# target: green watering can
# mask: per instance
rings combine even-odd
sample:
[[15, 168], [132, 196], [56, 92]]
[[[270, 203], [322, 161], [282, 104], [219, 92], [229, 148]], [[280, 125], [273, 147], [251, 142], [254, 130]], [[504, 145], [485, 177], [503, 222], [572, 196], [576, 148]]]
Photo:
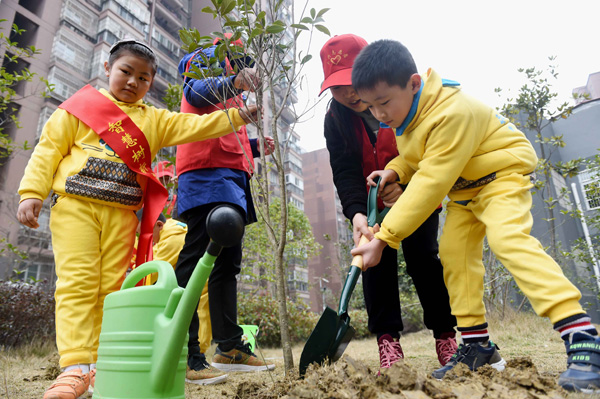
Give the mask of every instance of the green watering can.
[[[104, 303], [104, 313], [98, 351], [97, 371], [93, 399], [157, 399], [161, 398], [185, 399], [185, 376], [187, 361], [187, 345], [189, 325], [203, 288], [222, 248], [234, 245], [240, 241], [244, 232], [244, 221], [239, 212], [230, 206], [222, 205], [212, 210], [207, 218], [207, 231], [211, 240], [204, 255], [199, 261], [185, 289], [179, 287], [172, 265], [164, 261], [150, 261], [133, 270], [126, 278], [120, 290], [107, 296]], [[155, 285], [135, 287], [136, 283], [151, 273], [159, 273]]]

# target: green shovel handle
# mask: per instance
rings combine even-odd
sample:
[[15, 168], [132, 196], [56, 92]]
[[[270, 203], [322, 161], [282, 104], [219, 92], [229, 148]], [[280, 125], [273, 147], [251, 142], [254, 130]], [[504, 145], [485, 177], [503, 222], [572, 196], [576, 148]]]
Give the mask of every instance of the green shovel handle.
[[361, 273], [361, 268], [356, 266], [352, 265], [349, 270], [341, 293], [338, 311], [338, 316], [341, 316], [347, 313], [347, 309], [350, 298], [353, 291], [356, 285], [358, 279]]
[[380, 178], [378, 175], [374, 180], [378, 183], [374, 190], [372, 186], [369, 188], [367, 208], [367, 218], [368, 226], [372, 227], [376, 224], [382, 222], [385, 216], [390, 209], [386, 207], [381, 213], [378, 211], [377, 200], [377, 194], [379, 191]]

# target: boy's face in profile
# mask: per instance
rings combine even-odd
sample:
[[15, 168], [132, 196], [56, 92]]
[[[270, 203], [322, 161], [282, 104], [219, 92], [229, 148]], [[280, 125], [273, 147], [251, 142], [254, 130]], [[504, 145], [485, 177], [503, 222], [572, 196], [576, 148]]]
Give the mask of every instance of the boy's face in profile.
[[358, 93], [363, 103], [365, 103], [375, 118], [393, 128], [397, 128], [403, 123], [407, 116], [412, 105], [414, 95], [419, 91], [421, 83], [421, 77], [417, 74], [413, 74], [404, 88], [397, 85], [390, 86], [388, 83], [381, 81], [372, 88], [359, 90]]

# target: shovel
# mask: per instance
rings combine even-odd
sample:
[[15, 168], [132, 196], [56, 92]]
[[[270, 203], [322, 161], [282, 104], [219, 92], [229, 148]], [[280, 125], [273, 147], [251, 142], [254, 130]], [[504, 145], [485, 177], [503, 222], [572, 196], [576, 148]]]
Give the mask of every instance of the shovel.
[[[353, 258], [341, 294], [337, 313], [327, 306], [306, 343], [300, 358], [299, 368], [300, 376], [304, 375], [309, 365], [313, 363], [323, 364], [327, 358], [329, 364], [338, 360], [355, 334], [355, 330], [350, 324], [350, 318], [347, 309], [350, 298], [361, 272], [363, 263], [362, 256], [358, 255]], [[379, 184], [377, 179], [377, 189], [369, 189], [367, 209], [367, 217], [368, 225], [371, 229], [377, 223], [381, 222], [388, 210], [387, 208], [380, 214], [377, 209], [377, 195]], [[369, 241], [363, 234], [359, 246]]]

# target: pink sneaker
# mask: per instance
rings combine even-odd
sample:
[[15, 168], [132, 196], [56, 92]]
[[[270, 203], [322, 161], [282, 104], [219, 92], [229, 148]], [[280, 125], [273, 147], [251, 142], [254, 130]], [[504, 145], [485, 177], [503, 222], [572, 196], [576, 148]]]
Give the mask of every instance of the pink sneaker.
[[404, 358], [404, 356], [401, 345], [397, 339], [388, 334], [385, 334], [379, 338], [378, 343], [380, 359], [380, 368], [389, 368], [395, 363]]
[[447, 332], [442, 334], [440, 338], [435, 340], [436, 350], [440, 364], [444, 367], [456, 352], [457, 352], [458, 348], [457, 342], [455, 337], [455, 333], [451, 332]]

